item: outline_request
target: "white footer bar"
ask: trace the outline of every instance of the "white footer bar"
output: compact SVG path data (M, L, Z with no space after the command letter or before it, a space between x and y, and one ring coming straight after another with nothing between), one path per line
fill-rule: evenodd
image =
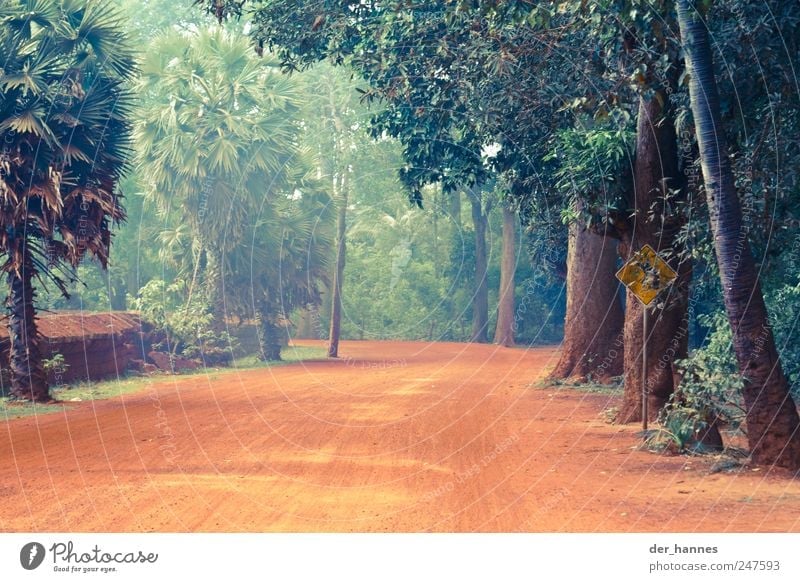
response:
M34 534L0 534L0 580L96 580L100 581L183 580L298 580L364 582L403 581L497 581L506 582L568 579L629 581L714 580L800 581L800 537L796 534L59 534L40 533Z

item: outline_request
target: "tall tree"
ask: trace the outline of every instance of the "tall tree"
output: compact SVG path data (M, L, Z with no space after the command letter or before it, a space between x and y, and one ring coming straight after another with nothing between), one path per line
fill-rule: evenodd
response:
M594 50L593 58L587 59L583 72L594 81L584 88L586 93L578 105L597 121L603 118L632 118L636 124L631 156L614 175L627 184L613 205L601 204L600 214L604 216L603 234L617 238L620 257L624 261L645 244L649 244L667 260L680 276L666 298L650 308L653 324L648 335L647 369L643 371L641 366L644 341L642 330L643 308L631 292L626 293L624 334L624 397L616 421L629 422L641 419L641 390L644 381L649 394L650 414L656 417L675 389L674 360L686 357L688 341L686 323L691 266L679 235L686 215L686 188L680 171L675 123L676 109L670 98L677 86L679 48L675 40L677 27L670 1L624 0L601 6L578 1L569 3L568 10L575 16L571 26ZM597 197L597 191L588 191L589 196ZM555 3L543 3L552 8Z
M516 212L507 202L502 205L502 214L503 218L502 227L501 278L498 301L497 320L494 338L494 343L507 347L512 347L515 343L515 275L517 259L517 250L516 237L518 226L518 217Z
M341 177L337 176L333 178L338 182L338 187L335 193L336 215L337 219L334 269L331 290L331 315L328 348L328 357L337 358L339 353L339 346L341 331L342 299L342 291L346 258L346 230L347 224L348 184L346 173L342 173Z
M330 286L330 257L333 245L333 204L330 196L323 188L323 182L313 177L314 164L309 162L307 176L293 184L294 188L283 192L274 192L263 198L251 222L246 227L246 244L241 245L231 255L228 288L242 291L229 293L227 303L231 312L242 319L252 318L256 319L261 359L268 361L280 360L282 348L288 341L290 317L295 310L309 306L318 306L321 302L321 286Z
M342 304L342 292L344 280L346 259L347 213L349 201L349 191L351 186L349 178L350 168L348 153L353 144L350 135L351 128L346 126L344 119L352 113L349 102L352 97L352 91L348 90L342 95L341 85L336 83L337 76L334 71L329 70L319 81L324 87L326 102L324 108L325 113L323 117L326 128L330 135L331 142L327 154L328 159L327 170L332 186L333 198L336 209L336 243L330 291L331 299L331 312L328 342L328 357L338 358L341 332Z
M318 178L325 183L331 195L332 210L336 220L336 240L330 263L331 271L327 278L329 282L326 294L327 309L325 314L330 316L327 332L329 357L338 357L344 302L344 285L347 250L348 217L349 209L353 204L352 195L356 186L352 179L354 162L361 153L370 150L370 141L361 121L363 112L358 103L358 95L349 76L342 70L325 63L320 63L305 72L293 76L303 87L303 91L310 96L301 106L301 114L303 118L303 144L313 150ZM324 335L324 330L318 330L314 335L321 339Z
M473 314L472 323L471 342L486 343L488 339L488 282L487 277L488 271L486 234L488 222L488 215L491 208L491 200L483 193L479 187L473 187L466 192L470 201L475 242L474 279L472 302L472 308Z
M715 76L709 32L701 11L689 0L677 0L676 5L689 78L689 90L711 223L725 306L733 333L733 347L744 382L743 393L746 411L748 442L753 460L759 464L776 465L796 470L800 467L800 419L781 366L761 289L758 273L742 219L742 210L735 185L722 127L719 96Z
M568 223L566 291L567 299L564 337L559 361L551 374L551 378L606 381L623 373L624 353L623 314L619 283L616 278L619 241L627 236L629 209L628 194L630 187L630 161L633 137L627 122L591 125L587 119L580 118L574 127L560 131L553 140L553 152L547 157L558 161L553 171L557 191L571 202L563 217Z
M575 221L570 225L567 260L567 300L564 338L558 363L551 374L550 378L606 382L622 373L623 353L622 329L623 319L622 306L619 295L619 286L613 275L617 261L616 240L593 232L583 222Z
M617 416L617 422L632 422L641 420L641 389L644 381L648 394L648 415L655 419L676 388L676 375L673 369L675 359L686 359L688 348L687 318L689 288L692 274L691 263L680 243L679 235L685 219L683 203L686 199L685 185L678 161L678 146L673 113L665 87L655 87L652 97L640 96L637 120L635 159L633 173L633 195L630 227L621 236L620 253L624 261L646 244L655 249L679 275L658 303L648 307L650 322L647 341L647 369L643 380L641 364L644 343L642 318L644 307L630 290L626 295L624 338L625 348L625 383L623 402Z
M598 191L588 190L577 196L585 198L603 218L603 234L619 239L618 249L622 260L626 260L645 243L651 245L679 272L679 278L664 302L651 308L654 322L648 340L647 370L642 371L642 306L631 292L627 292L624 331L624 398L616 421L630 422L641 418L641 388L644 381L650 396L650 414L656 416L675 389L674 359L686 356L688 336L685 332L691 267L679 234L684 221L686 192L680 171L675 126L675 109L670 98L676 87L678 75L678 46L674 40L676 25L670 2L625 0L601 5L577 1L565 3L543 2L532 5L531 14L543 19L554 8L572 15L569 24L574 40L563 46L579 42L592 51L592 57L584 60L581 70L591 82L577 83L584 94L575 101L575 111L590 114L593 125L605 119L620 120L627 126L627 119L635 119L636 127L631 156L610 176L626 186L613 202L597 204ZM566 165L566 171L585 172L588 166L603 165L591 158L581 165Z
M3 144L0 156L0 249L5 257L1 268L7 275L10 287L8 303L11 347L12 396L40 402L49 400L49 389L43 368L35 315L34 277L50 279L66 295L67 291L63 275L70 268L74 269L88 253L106 268L111 244L111 225L125 218L116 186L126 170L130 133L130 94L124 85L135 72L133 53L124 30L124 23L110 2L66 0L55 2L14 1L4 2L0 10L0 41L4 62L0 80L0 140Z
M300 132L297 83L280 72L275 61L255 55L245 39L215 26L193 32L165 31L155 39L143 63L143 74L138 87L144 102L140 108L136 134L138 162L146 181L146 194L166 216L171 213L190 228L196 242L192 255L190 296L197 292L198 277L205 279L203 287L218 329L224 328L224 318L233 311L227 302L241 303L237 295L247 290L226 285L226 278L231 276L231 261L245 242L246 234L264 200L272 196L284 195L301 182L308 169L296 161L303 155L298 140Z

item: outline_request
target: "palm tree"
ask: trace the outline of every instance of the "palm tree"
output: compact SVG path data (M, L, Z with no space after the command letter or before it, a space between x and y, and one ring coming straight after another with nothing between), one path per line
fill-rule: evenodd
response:
M705 22L689 0L677 0L678 18L690 77L689 88L704 181L720 273L725 306L733 333L733 347L744 382L743 395L745 402L748 440L753 460L758 463L800 469L800 420L783 372L769 322L756 267L749 244L722 129L719 97L716 83L709 35Z
M312 227L317 217L311 210L324 196L308 174L313 165L297 140L301 132L298 83L280 72L277 60L256 57L247 39L233 36L221 28L215 26L192 34L168 31L157 37L143 64L143 75L140 88L145 101L136 130L140 167L150 179L147 193L165 215L175 215L193 234L190 294L195 293L200 276L220 330L224 325L224 316L259 317L265 359L279 358L280 318L300 303L318 302L317 282L324 279L317 269L326 262L317 256L327 245Z
M317 181L305 176L290 194L274 196L264 202L252 227L250 242L229 255L226 276L230 290L225 294L230 311L242 318L253 318L257 321L261 358L266 361L281 360L281 347L288 335L287 326L289 315L297 309L321 304L320 284L330 286L329 258L334 245L334 204L329 194L322 189Z
M204 256L206 286L218 320L222 321L225 310L222 267L225 255L241 243L245 227L259 198L286 186L288 162L298 155L296 110L299 97L295 84L279 71L278 62L257 58L246 38L237 38L217 26L194 33L167 31L156 38L142 65L143 75L139 86L144 102L135 132L139 165L149 180L146 194L165 213L175 212L190 227L199 241L200 251L197 256Z
M42 365L35 316L34 277L53 282L66 295L65 280L88 253L106 267L111 243L111 225L125 219L116 187L125 170L129 149L129 122L130 94L123 85L135 71L132 53L119 16L109 2L18 0L4 3L0 9L0 42L4 59L0 81L0 168L0 250L4 259L0 267L7 274L10 290L7 306L9 310L11 393L13 397L41 402L49 400L49 389Z
M342 74L331 67L319 66L315 68L313 80L310 84L310 89L320 95L320 102L313 105L322 112L317 121L326 137L318 140L317 146L325 149L324 155L320 155L320 168L330 181L334 203L336 208L336 233L334 257L330 289L331 311L328 347L328 357L338 358L341 329L342 306L343 302L342 293L345 272L347 240L347 218L351 185L350 180L349 153L354 146L352 132L352 117L355 112L351 102L354 95L350 87L341 83Z

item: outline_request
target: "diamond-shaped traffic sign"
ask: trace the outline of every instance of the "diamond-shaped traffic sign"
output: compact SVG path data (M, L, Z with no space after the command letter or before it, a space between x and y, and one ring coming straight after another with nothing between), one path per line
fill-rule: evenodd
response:
M677 278L677 274L667 263L651 246L646 244L628 260L616 274L617 278L647 307L657 296Z

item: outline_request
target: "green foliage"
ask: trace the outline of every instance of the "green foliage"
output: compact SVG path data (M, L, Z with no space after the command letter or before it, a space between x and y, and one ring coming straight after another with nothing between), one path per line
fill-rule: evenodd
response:
M135 133L139 164L147 178L147 195L165 214L175 209L205 245L219 256L237 245L249 215L257 209L260 198L272 191L279 192L303 176L291 174L298 166L290 162L300 154L297 143L297 85L279 72L275 63L262 62L256 58L246 40L233 36L218 27L191 33L166 31L156 38L142 66L143 75L138 88L150 103L141 110Z
M126 161L130 151L130 124L131 93L126 84L136 72L133 52L120 14L110 2L100 1L89 4L75 0L52 2L10 0L0 6L0 44L4 58L0 82L0 136L3 144L0 156L0 248L3 254L3 271L19 270L29 254L38 275L50 278L62 292L66 292L64 280L70 278L69 268L75 268L88 253L106 266L111 240L111 225L125 218L116 188L127 169Z
M162 243L160 255L187 283L187 305L183 310L191 320L185 325L206 329L205 317L214 317L218 329L224 317L259 318L274 323L299 306L319 301L319 285L326 280L327 254L331 246L331 200L314 175L314 158L301 144L300 83L281 73L275 60L256 56L247 40L215 26L190 32L166 31L156 37L143 65L143 75L139 85L145 99L136 129L139 168L145 179L147 200L156 203L165 224L158 236ZM199 332L191 340L177 330L179 322L173 321L171 328L190 346L217 345L220 340Z
M38 301L39 308L43 310L65 310L106 311L111 309L107 281L108 275L95 261L82 263L75 271L72 279L66 286L68 296L49 286L45 286Z
M132 33L143 42L148 42L166 28L177 28L183 30L188 30L210 23L211 19L192 7L188 2L179 2L160 0L117 0L128 19Z
M785 284L770 292L765 293L770 316L770 323L784 372L790 384L793 397L800 402L800 348L798 323L800 319L800 284Z
M129 300L132 307L140 312L142 319L157 329L168 329L168 314L179 306L178 298L183 287L182 283L177 282L169 285L163 280L154 279L139 289L137 296Z
M708 315L698 314L698 323L708 331L703 345L691 353L688 359L674 362L682 378L679 390L671 398L659 419L663 429L652 436L654 446L664 446L667 442L670 447L683 451L694 445L697 435L706 429L710 420L714 419L731 430L740 429L744 421L745 413L741 394L743 383L732 349L732 334L727 317L722 310ZM800 286L787 284L767 293L766 298L770 314L771 330L775 337L785 375L789 381L793 397L800 400L800 348L795 340L796 334L796 323L800 317Z
M215 327L215 319L213 311L200 295L196 295L187 302L186 296L187 292L185 281L179 281L169 284L159 279L153 279L140 289L137 297L130 300L132 307L140 312L143 321L151 327L153 336L160 339L153 344L154 349L182 355L191 358L200 358L212 365L228 361L238 346L237 340L226 331Z
M717 312L711 315L701 315L697 317L703 326L710 330L703 346L693 352L691 359L675 362L682 377L681 388L691 392L700 392L706 390L719 396L722 403L736 400L735 396L741 389L741 381L738 375L738 370L734 356L731 350L732 340L732 334L728 320L724 312Z
M579 201L585 201L589 204L592 214L606 217L610 214L627 211L627 198L631 183L631 169L634 153L635 132L629 127L605 127L601 125L591 127L577 126L558 131L552 142L552 150L543 159L557 164L554 174L556 187L571 203L566 204L562 214L563 222L568 223L583 217L576 210Z
M62 373L69 368L69 363L68 365L62 353L56 353L51 356L53 357L43 359L42 363L44 371L47 373L55 372Z
M701 452L702 448L699 444L698 440L708 425L702 409L695 408L688 404L680 404L667 409L663 408L659 420L660 426L652 430L646 437L644 444L646 448L656 451L667 451L677 453Z
M430 213L407 208L396 216L386 212L378 221L372 221L365 216L357 216L348 243L348 270L343 293L346 318L344 328L345 337L376 339L434 339L448 325L449 315L446 301L448 281L436 270L432 218ZM438 241L439 250L443 250L442 241Z
M712 315L700 315L699 319L702 325L711 330L704 345L692 353L690 358L676 361L675 365L682 378L679 388L671 397L666 407L660 412L659 421L661 428L656 430L649 438L649 445L655 448L667 448L679 452L702 450L697 441L712 421L733 431L738 430L744 419L744 410L741 394L742 382L734 356L731 350L732 334L725 312L717 312Z

